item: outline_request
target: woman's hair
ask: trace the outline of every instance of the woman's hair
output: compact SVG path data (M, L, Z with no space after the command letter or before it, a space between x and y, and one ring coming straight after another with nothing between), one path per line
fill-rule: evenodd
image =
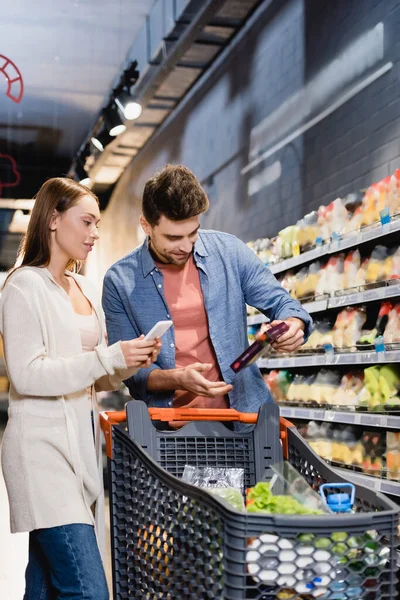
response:
M208 210L209 206L209 201L207 196L196 176L186 167L182 165L170 165L168 164L151 178L147 182L144 189L142 203L142 212L147 222L153 227L158 224L162 215L173 221L181 221L198 215Z
M35 197L35 201L26 233L22 241L18 252L17 265L10 272L6 280L18 268L25 266L47 267L51 257L51 222L55 211L61 214L77 204L83 196L90 195L99 203L97 196L88 188L69 178L56 177L48 180L43 184ZM71 259L66 268L72 271L78 271L80 267L79 261Z

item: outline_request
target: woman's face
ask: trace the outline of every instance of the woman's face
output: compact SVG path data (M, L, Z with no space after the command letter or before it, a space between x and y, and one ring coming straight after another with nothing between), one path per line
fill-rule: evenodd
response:
M78 203L63 213L57 213L53 218L51 224L51 228L54 232L52 242L52 252L60 252L64 254L68 260L71 259L82 261L86 259L90 251L91 252L95 242L99 238L98 229L98 225L100 218L100 213L98 205L94 198L89 195L86 195L81 197Z

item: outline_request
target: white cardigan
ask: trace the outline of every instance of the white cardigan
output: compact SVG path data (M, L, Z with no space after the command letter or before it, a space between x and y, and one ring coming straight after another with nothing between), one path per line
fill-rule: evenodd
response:
M128 369L119 342L107 348L104 339L105 326L102 310L92 286L85 277L67 272L73 277L91 303L98 318L100 332L99 345L91 352L82 352L80 333L71 302L66 292L54 279L46 268L23 267L11 275L5 286L0 302L0 330L3 336L6 367L10 381L9 418L3 440L2 453L2 466L10 503L11 532L19 532L74 523L95 524L91 507L94 502L99 501L96 512L97 530L101 547L103 534L101 525L103 518L100 428L97 417L94 443L86 388L96 383L96 388L111 389L118 387L121 381L135 373L136 369Z

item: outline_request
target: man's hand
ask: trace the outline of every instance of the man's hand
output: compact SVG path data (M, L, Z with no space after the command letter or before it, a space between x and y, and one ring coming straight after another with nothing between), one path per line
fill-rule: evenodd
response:
M305 325L303 321L295 317L291 317L283 320L289 326L289 330L283 334L274 342L271 345L274 350L284 353L291 353L296 351L304 342L304 335ZM267 329L282 322L283 321L277 320L269 324Z
M232 390L233 386L222 381L214 382L207 380L201 373L209 370L213 366L210 364L194 363L179 371L179 384L177 389L184 390L194 393L197 396L209 397L211 398L225 395Z

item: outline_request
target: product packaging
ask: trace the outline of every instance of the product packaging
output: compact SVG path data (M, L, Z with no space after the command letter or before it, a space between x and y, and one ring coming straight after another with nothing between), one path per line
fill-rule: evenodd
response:
M218 497L226 502L232 507L240 511L244 510L244 501L243 497L244 485L244 470L240 468L199 467L195 467L190 465L185 465L182 479L186 482L194 486L207 489L207 491Z

